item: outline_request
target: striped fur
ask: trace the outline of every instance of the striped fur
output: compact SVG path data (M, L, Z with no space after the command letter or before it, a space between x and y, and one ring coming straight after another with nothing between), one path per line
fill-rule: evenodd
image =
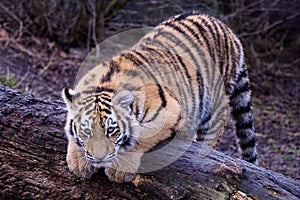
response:
M216 141L218 133L222 130L227 107L228 104L235 123L236 131L242 152L243 159L255 163L256 157L254 130L252 120L252 108L250 100L251 93L247 70L244 60L243 49L239 40L228 27L218 20L209 16L195 12L181 14L161 23L130 49L122 52L101 66L106 66L104 73L100 75L97 72L97 66L86 74L77 85L74 92L68 89L63 89L63 96L68 108L66 130L69 140L67 159L69 167L73 172L80 176L89 177L95 172L96 168L103 167L110 180L121 182L132 181L139 167L141 156L162 141L179 132L186 132L191 133L197 129L197 140ZM134 155L130 152L139 152Z

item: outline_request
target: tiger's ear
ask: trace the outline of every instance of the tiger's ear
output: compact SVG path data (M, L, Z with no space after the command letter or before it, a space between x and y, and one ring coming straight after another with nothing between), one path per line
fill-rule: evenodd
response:
M112 103L112 104L116 107L120 108L124 110L129 111L131 110L131 104L132 104L134 100L134 96L133 96L132 92L131 92L127 90L124 90L120 92L114 97L113 96Z
M68 109L72 108L73 102L72 104L73 100L73 96L75 95L75 92L71 89L65 88L62 90L62 94L63 100L64 100L66 104Z

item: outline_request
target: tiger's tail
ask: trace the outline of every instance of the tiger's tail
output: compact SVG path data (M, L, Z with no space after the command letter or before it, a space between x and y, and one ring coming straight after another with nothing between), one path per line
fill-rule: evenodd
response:
M250 83L246 66L243 62L239 71L236 76L232 89L232 93L229 97L229 104L231 108L231 114L233 118L235 124L236 134L239 140L239 145L241 149L243 159L249 162L257 164L257 157L255 135L253 123L253 114L251 102L251 96Z

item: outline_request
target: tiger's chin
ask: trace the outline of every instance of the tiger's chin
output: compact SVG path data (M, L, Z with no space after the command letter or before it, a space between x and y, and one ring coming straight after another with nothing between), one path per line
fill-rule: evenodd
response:
M119 154L117 154L119 155L106 161L104 160L96 162L97 161L91 162L91 163L93 167L98 169L101 168L105 168L105 173L110 181L113 181L119 183L127 182L131 182L136 177L136 173L138 170L140 162L140 155L138 156L137 157L128 152L124 152Z
M108 167L111 167L112 163L113 162L91 162L92 165L96 168L101 168L106 167L104 168Z

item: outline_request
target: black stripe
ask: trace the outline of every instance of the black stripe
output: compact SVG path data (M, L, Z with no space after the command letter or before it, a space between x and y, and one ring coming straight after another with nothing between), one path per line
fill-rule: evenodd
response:
M232 46L236 47L234 48L238 50L237 60L233 60L233 63L235 63L242 64L240 63L239 63L239 59L242 52L242 48L240 44L241 43L238 43L237 39L233 38L232 39L230 42L231 42L231 46ZM235 74L236 67L232 67L231 72L231 74ZM232 55L234 55L234 52L232 52Z
M219 117L223 115L221 114L224 114L226 109L228 109L224 106L221 110L220 108L218 112L216 109L212 111L212 115L214 116L218 116ZM224 123L219 123L221 119L217 120L215 118L217 117L214 117L214 120L211 120L210 127L211 128L215 127L216 124L220 124L220 126L224 126ZM225 115L224 118L226 117Z
M244 159L249 162L249 160L252 160L252 157L254 152L252 151L248 152L250 151L246 152L248 151L244 151L243 153L242 151L242 155L243 159ZM255 158L254 162L257 158L257 155L255 154L253 158Z
M138 144L137 140L130 135L129 135L124 134L123 140L121 145L119 145L125 148L128 147L132 147L133 145ZM127 123L129 124L127 124L121 119L120 119L123 126L125 126L126 130L129 130L125 132L128 132L130 134L132 133L132 128L129 120L127 118Z
M90 103L88 104L81 108L83 109L80 109L80 112L87 110L93 109L91 108L93 105L94 104Z
M243 66L244 70L239 73L236 78L235 82L237 82L237 83L241 81L241 79L247 77L248 75L246 70Z
M101 102L98 95L97 97L96 95L95 103L97 104Z
M117 127L119 128L120 132L123 131L123 133L125 128L126 130L126 125L125 124L121 118L118 113L114 113L116 114L116 122L114 122L114 124L118 122ZM119 122L120 120L121 124L119 124ZM124 128L123 129L123 130L120 129Z
M203 111L205 105L204 104L204 83L203 78L199 71L197 69L197 78L198 88L199 107L199 113L201 114Z
M111 102L111 99L108 95L107 97L102 95L101 94L100 98L105 101L110 102Z
M80 147L84 146L83 145L81 141L80 141L78 137L76 137L75 140L76 144Z
M139 121L138 117L140 113L139 112L139 105L137 101L136 103L135 110L136 108L135 112L135 116L138 121Z
M89 110L86 112L86 115L90 115L93 111L93 109Z
M111 88L100 87L96 87L95 91L96 93L100 93L104 91L105 92L111 92L111 93L115 92L115 90Z
M239 87L238 88L236 84L234 87L234 89L231 95L230 96L230 100L232 100L238 97L241 93L245 92L249 92L250 90L250 85L248 81L245 84ZM232 102L230 102L230 106L233 106Z
M212 116L210 111L207 116L203 119L202 118L203 122L202 120L200 125L205 125L208 121L209 123L209 121L211 118Z
M159 95L162 101L162 103L151 118L144 122L145 123L147 123L155 120L159 114L162 109L166 107L167 102L165 98L164 92L162 88L159 84L155 85L157 86L159 91Z
M211 33L211 35L213 39L213 41L210 40L210 44L211 44L210 49L211 49L215 52L211 53L212 59L215 64L217 64L216 61L216 56L218 55L214 54L217 52L216 47L217 46L216 43L219 38L218 36L217 38L217 33L215 24L213 23L216 21L215 18L213 18L209 16L207 16L208 20L207 22L205 17L202 19L204 23L208 29L207 33ZM211 43L212 41L213 43L212 45Z
M126 76L137 77L140 75L135 69L130 70L126 71Z
M236 127L236 134L238 137L238 138L242 140L247 138L248 137L247 132L248 131L253 131L253 129L252 122L251 122L247 124L247 128L244 128L240 126L241 127ZM247 130L248 129L250 130Z
M85 105L89 104L94 101L94 97L93 96L89 96L81 100L78 104L81 105Z
M256 142L255 143L255 138L252 138L247 142L246 143L240 142L240 146L242 150L243 148L243 150L249 148L253 148L255 146Z
M193 107L193 105L189 105L187 102L190 97L193 101L195 105L195 92L193 88L192 89L192 84L191 75L190 75L186 65L185 64L180 56L176 54L174 60L176 60L178 63L179 61L180 71L182 74L183 77L182 77L184 84L184 85L180 87L184 87L185 85L186 91L183 88L183 93L182 91L183 97L185 102L184 103L186 111L190 111L188 110L191 109L195 110L191 107ZM182 68L184 71L182 72ZM191 95L187 95L187 93L189 94Z
M116 73L120 72L120 67L115 61L111 60L109 66L109 71L102 77L101 81L104 82L108 82L110 81L113 74Z
M91 109L91 107L94 105L93 102L95 100L87 102L82 103L82 102L78 104L80 105L84 105L82 106L81 107L81 109L80 107L79 112L83 112L83 111Z
M206 46L208 51L209 51L210 56L212 56L212 48L210 46L210 42L206 36L209 34L202 24L200 24L196 21L192 19L188 19L187 21L191 22L193 26L194 26L198 29L197 34L196 33L193 29L188 26L188 25L181 23L180 24L185 26L189 31L192 35L193 36L195 36L197 40L200 45L203 45L200 39L201 37L204 41ZM205 27L209 27L209 26L205 21L201 21L205 24ZM200 34L200 38L199 36Z
M153 147L146 151L147 152L151 152L162 148L169 144L176 135L176 133L177 133L175 129L171 128L169 129L169 133L167 137L160 141Z
M110 114L112 113L111 110L105 108L101 108L100 106L100 111L102 111L109 115Z
M144 47L144 50L147 50L156 53L168 66L169 67L174 67L174 69L172 74L173 76L172 78L175 82L177 89L179 89L179 93L184 95L185 99L186 97L186 96L185 92L181 90L181 88L177 80L176 75L174 72L179 70L180 71L181 71L178 65L174 61L172 62L168 61L168 58L174 58L172 53L169 51L164 51L165 55L163 55L158 51L152 48L146 47ZM160 97L162 98L163 104L163 105L161 106L166 107L166 101L164 93L161 86L158 83ZM163 63L161 60L159 63Z
M223 96L230 94L229 93L226 89L226 86L224 82L224 76L220 75L217 83L216 86L218 89L217 91L219 96L221 94L224 99L222 100L225 100L225 98L228 98ZM222 88L222 92L221 90Z
M188 70L181 57L177 54L175 54L175 55L179 62L181 66L184 70L185 72L186 77L187 75L188 80L191 80L191 75L190 75Z
M73 123L74 131L76 135L77 133L77 129L75 123Z
M164 92L161 86L159 84L157 85L159 89L159 95L162 101L162 107L166 107L167 102L165 96Z
M123 147L130 146L130 141L128 136L126 135L124 135L122 139L122 143L123 144L119 145Z
M146 75L146 76L150 77L149 76L153 77L154 76L150 73L145 72L145 67L144 69L143 64L138 58L137 60L137 57L130 52L124 52L126 53L122 53L120 56L125 58L129 60L134 63L134 64L136 68L139 67L140 67L141 70L144 71Z
M124 136L123 132L119 132L121 133L116 137L118 139L114 142L116 145L120 145L120 142L122 142L125 135ZM122 136L122 137L119 136L123 135Z
M223 74L224 74L223 70L222 66L223 68L223 57L222 59L223 53L220 48L221 48L222 44L221 39L219 32L220 27L221 25L218 21L214 20L212 20L212 26L213 24L216 31L217 38L216 42L218 43L215 46L217 50L218 62L218 66L220 70L220 73ZM216 60L215 61L216 63Z
M104 101L100 101L100 103L108 109L112 108L111 107L109 103L108 105L108 103Z
M175 67L176 69L176 64L175 66L173 62L170 66L170 62L167 60L166 59L170 57L172 54L167 50L163 50L164 55L162 55L160 51L156 49L144 46L143 45L142 49L150 53L151 57L150 56L148 57L153 59L151 61L159 64L166 65L166 63L168 67L171 66ZM171 81L171 80L169 76L161 77L163 79L169 78L168 79L169 84ZM159 75L162 74L159 70L159 67L154 68L157 70ZM154 55L156 55L160 58L158 60L157 57ZM155 58L155 62L154 60L153 58Z
M225 67L225 71L222 73L225 75L224 82L227 83L227 77L226 75L228 71L229 65L229 54L233 52L229 52L228 37L223 25L224 24L220 24L220 29L222 32L222 36L224 40L224 43L223 48L224 48L222 53L226 60L225 63L226 63Z
M249 121L245 123L243 122L237 122L236 124L236 128L237 130L244 129L253 129L253 125L252 121Z
M227 74L226 73L226 78L225 80L229 87L230 81L230 79L236 74L236 70L239 66L238 67L239 59L238 57L237 59L236 53L234 51L234 40L233 35L231 35L230 44L230 48L231 46L230 52L228 52L231 57L230 56L231 64L231 72L229 68L226 72ZM229 80L226 79L230 78L229 79Z
M250 159L245 158L247 156L244 156L244 158L245 160L251 163L254 163L257 159L257 155L255 155L255 156L250 158ZM249 155L248 157L250 157Z
M147 70L149 74L150 72L150 74L157 85L157 86L159 89L159 95L161 99L162 103L161 107L162 105L162 107L166 107L166 100L163 89L162 88L157 80L155 76L153 76L153 75L149 69L147 69L147 67L142 68L146 70ZM149 62L148 62L147 58L145 58L143 54L136 50L133 50L134 54L135 53L143 59L150 68L152 66L149 66Z
M187 78L182 70L182 69L187 67L182 65L184 65L184 63L180 63L172 53L166 55L168 62L169 63L174 67L173 78L176 84L176 88L178 88L178 93L183 96L184 101L185 99L184 105L185 105L189 104L187 102L188 98L190 98L194 99L195 96L193 90L189 81L191 81L191 79L188 79L188 76ZM189 93L192 93L192 96L188 95L190 97L187 97L187 93L189 90Z
M192 23L192 25L196 27L198 30L197 34L196 34L194 30L187 25L182 23L179 24L183 25L183 26L188 29L192 36L195 36L199 44L202 45L202 42L201 42L199 37L198 34L200 34L201 38L204 39L205 44L209 52L210 56L214 56L213 57L212 59L215 60L214 55L214 54L212 51L212 47L210 46L210 42L206 36L210 33L206 31L206 30L202 24L200 24L192 19L187 20ZM210 64L211 63L211 59L204 58L206 59L202 59L204 62L205 70L208 78L214 78L214 74L216 69L210 68L214 66L213 63L211 65L208 63L210 59ZM208 24L203 18L202 21L205 25L205 27L207 27L211 28ZM199 77L202 75L197 71L197 78L198 83L200 82ZM211 76L209 76L209 69L212 71L213 75ZM202 106L200 106L200 114L202 111ZM210 80L209 84L213 83L213 80ZM202 100L203 99L200 99L200 103ZM212 46L214 46L213 44ZM201 48L200 50L202 50ZM201 56L203 56L202 54Z
M164 56L172 60L175 60L177 64L179 61L180 66L179 69L182 73L180 74L184 75L185 74L188 80L188 81L184 78L182 76L182 78L184 82L184 86L188 88L186 89L189 89L191 94L192 94L192 98L194 101L195 97L194 91L190 86L189 88L190 82L187 82L191 80L191 76L189 73L187 68L182 59L174 49L171 51L173 52L165 51L169 53L168 55L164 55ZM170 45L165 45L168 43L162 43L157 39L152 41L152 45L154 45L163 50L166 49L170 49L174 48L174 47ZM185 101L185 110L190 110L188 109L193 107L191 106L189 106ZM185 90L179 94L183 94L184 98L184 100L187 100L186 93L184 92ZM182 71L182 67L184 71L183 73ZM181 90L179 86L177 87ZM145 47L144 45L141 46ZM178 85L177 81L176 84ZM176 66L177 65L173 66L176 67ZM170 55L170 58L169 57Z
M193 11L188 11L186 12L185 12L181 14L175 18L174 17L174 21L179 21L184 19L188 17L189 15L190 17L193 13Z
M146 121L142 122L145 123L146 123L154 121L157 117L162 109L165 107L166 107L166 101L162 102L162 103L151 118ZM159 92L160 98L165 98L162 88L161 89L160 85L156 85L159 86ZM145 117L144 115L143 119Z
M238 108L234 107L233 108L231 112L234 118L237 119L243 114L248 113L252 110L252 106L251 102L247 102L249 103L245 106L237 107Z
M142 48L144 54L141 54L139 55L150 67L149 72L151 68L152 71L158 71L154 74L159 76L161 80L165 80L167 79L169 80L164 82L170 83L171 81L170 77L165 75L164 70L161 72L160 70L161 66L159 65L164 64L163 61L164 60L165 60L163 56L156 50L155 49L144 46ZM167 56L168 51L165 50L164 52L166 55L164 56ZM156 55L157 56L158 56L162 59L157 59ZM149 65L149 63L154 64L156 65Z
M73 124L74 122L72 118L70 121L69 127L70 125L70 127L69 131L72 136L74 136L75 135L73 131Z
M168 32L164 32L166 31L162 28L161 28L156 31L158 31L158 35L156 36L161 36L171 41L179 46L181 46L184 51L187 52L189 56L191 56L192 61L197 69L201 68L197 65L198 64L197 60L194 55L191 51L190 48L188 48L184 42L178 39L175 34ZM173 25L173 24L168 23L165 25L168 25L175 30L180 32L186 40L190 41L190 44L191 42L194 43L189 45L192 45L190 46L197 47L197 44L189 37L179 28ZM202 98L201 95L203 87L201 87L201 82L203 81L199 79L201 78L201 79L203 78L200 73L198 69L196 74L197 78L198 85L199 98L201 99ZM192 117L195 113L195 109L192 109L191 112ZM195 100L194 98L193 100L194 101L193 103L194 105L189 105L192 107L196 106L195 105ZM201 110L201 107L200 108Z
M143 116L141 120L142 123L148 113L149 109L150 108L146 108L146 109Z
M204 65L205 67L208 64L206 59L203 59L205 56L203 54L201 46L197 45L190 37L187 37L186 33L177 26L173 24L167 23L165 24L171 27L175 30L183 34L184 38L186 39L191 43L192 47L196 48L197 50L197 52L202 59ZM199 70L200 66L197 66L197 76L198 88L200 104L199 111L201 113L203 109L203 95L200 94L203 94L203 87L201 87L201 82L203 85L203 78ZM194 64L196 64L198 63L191 51L188 49L189 50L188 52L194 62ZM207 67L203 68L206 69L206 73L209 74L208 71ZM201 30L202 26L198 26L199 30ZM198 23L195 22L196 27L197 25ZM192 115L194 115L194 112L192 112ZM199 49L198 49L200 46L200 52ZM191 22L193 23L193 19ZM205 29L202 30L205 31ZM203 38L205 39L204 36ZM195 105L195 100L194 103ZM192 106L194 105L189 105Z
M94 122L95 122L96 118L95 116L89 116L89 118L88 119ZM93 123L92 128L94 128L94 124Z
M175 39L175 44L178 44L178 46L182 46L184 47L183 50L187 52L191 57L194 63L197 67L198 70L198 66L196 64L198 63L197 60L188 47L182 41L178 39L177 35L169 32L164 32L163 36L164 36L170 40L174 42ZM167 26L168 26L174 30L182 34L183 37L188 41L190 46L197 49L202 46L197 45L194 40L185 33L181 28L176 25L169 23L164 24ZM199 54L199 56L203 56L201 58L205 57L202 51L197 51ZM168 37L165 36L169 35L168 36ZM181 45L179 44L180 42L181 44ZM202 50L202 49L203 48L199 49ZM205 61L206 63L206 60Z
M91 94L95 93L96 88L94 87L90 87L92 88L82 91L83 94Z
M175 129L173 128L171 128L169 129L171 133L170 134L169 139L173 139L176 135L177 133ZM179 124L177 123L181 117L180 116L177 120L176 125L173 127L177 127L175 126Z

